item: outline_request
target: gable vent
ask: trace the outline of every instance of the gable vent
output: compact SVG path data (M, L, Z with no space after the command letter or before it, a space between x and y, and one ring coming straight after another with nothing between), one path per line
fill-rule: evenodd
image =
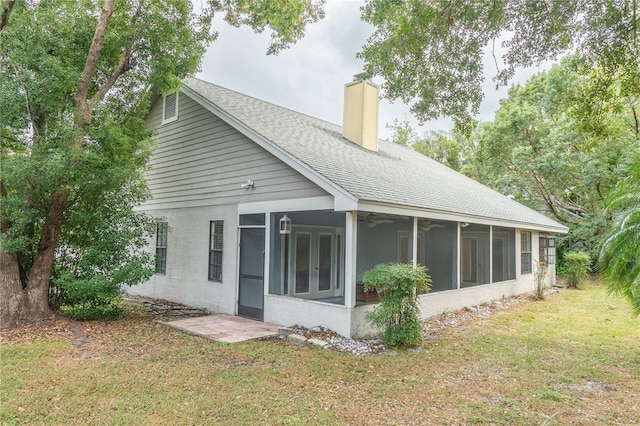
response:
M172 94L166 95L164 97L163 113L163 117L162 124L177 120L178 102L178 96L177 92Z

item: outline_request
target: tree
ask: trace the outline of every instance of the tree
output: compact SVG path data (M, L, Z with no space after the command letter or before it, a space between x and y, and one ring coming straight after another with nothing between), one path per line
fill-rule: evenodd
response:
M387 124L387 128L391 129L393 133L391 137L391 141L400 145L408 146L416 151L437 161L455 170L460 170L461 164L461 145L455 138L443 132L427 131L423 137L419 137L407 121L400 122L396 119L393 124Z
M81 265L82 261L97 255L95 248L106 239L98 238L100 232L117 232L118 250L139 248L139 234L127 234L142 219L134 214L119 218L107 214L111 206L129 210L144 195L142 175L152 146L151 135L143 126L152 93L170 93L178 88L181 80L197 70L206 46L216 38L209 25L214 12L226 13L226 20L235 25L247 24L259 32L269 28L274 32L269 53L274 53L301 37L306 23L322 18L322 1L291 0L284 4L262 1L212 1L196 14L188 0L169 0L164 2L103 0L79 2L64 1L52 2L4 1L0 14L0 129L2 175L0 181L0 327L43 320L51 315L47 301L54 264L64 265L78 275L103 271L117 264L116 273L142 258L116 256L110 259L97 259ZM128 280L140 279L134 273Z
M488 53L493 57L496 68L495 82L499 85L507 84L516 68L529 66L545 60L554 60L572 51L585 67L602 69L596 86L600 98L616 85L621 94L636 97L640 90L640 47L638 43L640 4L637 0L553 0L543 1L509 0L397 1L371 0L363 8L362 19L376 28L358 55L365 63L366 77L377 75L384 77L383 89L385 97L411 103L413 112L421 121L443 116L451 116L459 127L470 130L469 123L477 112L483 96L482 85L484 77L483 54ZM500 64L496 54L497 44L504 49Z
M608 208L615 216L615 224L611 233L604 242L600 251L599 266L609 286L610 293L621 295L628 299L636 316L640 316L640 155L636 155L635 164L628 176L620 182L615 192L611 194Z
M633 153L640 151L640 145L633 124L633 109L624 96L611 94L607 100L591 97L587 88L592 72L576 66L571 58L547 71L534 76L523 86L513 87L509 92L509 97L503 100L493 122L482 124L464 144L465 158L468 162L464 167L474 171L478 180L502 193L514 195L518 200L537 210L542 210L570 228L570 233L562 239L561 250L586 251L595 259L600 242L606 231L610 215L606 210L606 199L618 181L626 176L631 165ZM597 112L587 113L587 107L594 104L600 105Z

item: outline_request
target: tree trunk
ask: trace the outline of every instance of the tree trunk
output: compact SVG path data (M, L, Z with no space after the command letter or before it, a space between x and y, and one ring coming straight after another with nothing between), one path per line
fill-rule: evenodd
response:
M10 327L23 324L44 322L52 318L53 313L48 304L48 297L50 278L53 267L55 251L59 240L64 211L68 195L64 192L55 195L46 217L35 258L26 287L22 287L16 254L0 251L0 266L2 272L0 276L0 327Z
M17 325L20 321L20 314L25 304L26 293L22 287L17 257L14 253L8 253L0 249L0 328L5 328Z

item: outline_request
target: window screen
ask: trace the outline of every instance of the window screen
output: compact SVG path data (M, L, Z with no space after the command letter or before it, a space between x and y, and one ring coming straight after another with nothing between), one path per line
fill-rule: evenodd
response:
M223 242L223 221L219 220L210 222L209 260L209 268L208 279L217 282L222 282L222 264Z
M531 232L527 231L521 231L521 274L528 274L532 272L532 253L531 236Z
M155 272L161 274L166 274L167 247L168 227L168 222L157 222L156 227L156 257Z

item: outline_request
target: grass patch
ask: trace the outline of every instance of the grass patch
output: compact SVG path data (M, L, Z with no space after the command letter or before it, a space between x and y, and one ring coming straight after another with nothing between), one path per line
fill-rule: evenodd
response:
M630 424L640 419L637 397L640 392L640 321L632 317L629 306L621 299L607 297L604 285L594 281L578 290L567 290L540 302L522 302L494 316L457 327L444 329L418 352L402 351L395 356L358 357L311 347L298 347L279 340L223 345L156 325L150 316L131 307L119 321L72 323L81 329L87 341L79 344L70 333L33 333L9 339L4 331L0 354L0 424L442 424L614 424Z

